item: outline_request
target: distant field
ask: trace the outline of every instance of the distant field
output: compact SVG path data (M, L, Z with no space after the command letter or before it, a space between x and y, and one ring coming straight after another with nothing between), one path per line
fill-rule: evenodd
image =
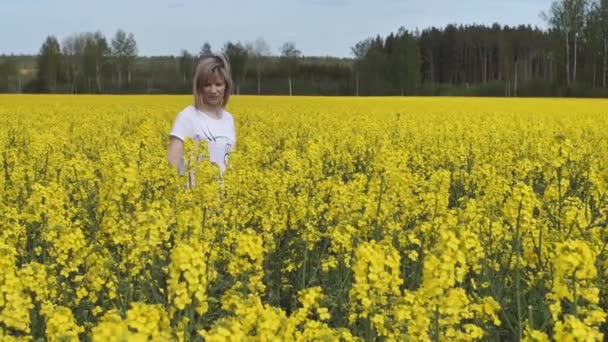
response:
M192 102L190 96L124 96L0 95L0 339L90 340L107 341L126 339L227 341L232 340L464 340L605 340L608 294L608 100L565 99L273 97L232 96L228 109L236 119L237 143L223 178L212 164L191 162L198 186L187 190L185 176L178 176L165 160L168 133L176 113ZM188 159L205 152L187 142Z

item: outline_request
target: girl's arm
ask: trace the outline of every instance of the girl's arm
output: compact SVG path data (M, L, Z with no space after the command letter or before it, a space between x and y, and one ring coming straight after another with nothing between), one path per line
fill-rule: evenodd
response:
M180 161L182 157L183 145L183 141L175 136L171 136L167 154L167 159L169 163L176 167L179 167Z

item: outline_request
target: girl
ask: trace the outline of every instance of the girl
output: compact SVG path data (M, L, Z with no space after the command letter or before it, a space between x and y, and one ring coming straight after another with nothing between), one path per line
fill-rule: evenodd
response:
M233 117L225 108L228 102L233 85L230 73L230 67L225 57L218 55L212 55L202 59L197 66L193 82L194 103L178 113L169 136L170 140L167 156L168 161L179 169L181 175L184 170L182 155L185 138L193 138L197 144L203 142L207 144L210 162L218 166L221 174L225 171L228 157L236 142L236 138Z

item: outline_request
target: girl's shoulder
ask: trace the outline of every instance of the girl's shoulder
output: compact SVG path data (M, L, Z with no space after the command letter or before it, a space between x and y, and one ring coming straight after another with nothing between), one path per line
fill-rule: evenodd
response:
M191 122L189 123L195 122L199 120L201 120L201 115L198 114L196 109L193 105L189 105L180 111L177 115L176 120L184 122Z
M189 117L196 116L196 110L194 106L193 105L189 105L183 109L178 113L178 116L185 116Z
M223 114L229 121L234 122L234 119L231 113L225 110L224 109Z

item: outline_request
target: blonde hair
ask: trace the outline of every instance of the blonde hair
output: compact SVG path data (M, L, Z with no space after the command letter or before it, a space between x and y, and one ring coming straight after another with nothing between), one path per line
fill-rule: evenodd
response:
M223 55L213 54L213 55L202 58L198 64L195 73L193 81L193 85L194 105L197 109L201 109L204 103L203 88L205 84L212 76L217 75L223 78L225 82L225 89L222 104L222 108L227 105L233 86L233 82L231 76L230 66L227 59Z

